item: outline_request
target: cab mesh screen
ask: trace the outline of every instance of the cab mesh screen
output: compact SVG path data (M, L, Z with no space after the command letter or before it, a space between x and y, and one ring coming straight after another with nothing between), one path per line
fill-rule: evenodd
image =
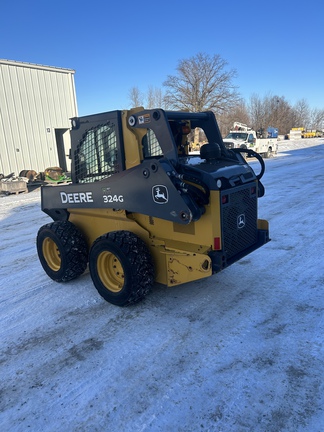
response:
M86 131L78 147L76 157L76 167L75 171L76 175L76 179L78 183L85 183L98 181L108 177L117 172L118 172L117 153L117 141L115 125L111 123L104 125L99 125Z
M146 134L143 138L142 142L143 146L143 150L144 158L154 157L158 156L162 156L163 154L162 150L153 130L149 129L148 129Z

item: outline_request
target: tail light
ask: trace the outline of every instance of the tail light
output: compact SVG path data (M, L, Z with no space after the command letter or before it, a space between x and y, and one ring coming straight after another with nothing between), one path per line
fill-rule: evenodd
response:
M223 195L221 199L222 203L223 204L227 204L229 201L229 196L227 195Z

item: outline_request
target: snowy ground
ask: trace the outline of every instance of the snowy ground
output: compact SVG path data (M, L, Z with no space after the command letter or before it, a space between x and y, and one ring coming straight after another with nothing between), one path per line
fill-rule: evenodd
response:
M88 274L75 281L59 285L47 277L39 264L35 247L35 239L38 228L51 220L40 209L40 191L0 198L0 247L1 251L0 308L1 356L0 431L67 431L164 431L262 431L267 432L290 431L322 432L324 428L324 357L323 340L324 328L323 193L324 139L279 142L279 156L267 160L264 181L266 195L259 201L260 217L270 220L272 242L210 279L168 289L158 285L142 303L126 308L120 308L105 302L97 293Z

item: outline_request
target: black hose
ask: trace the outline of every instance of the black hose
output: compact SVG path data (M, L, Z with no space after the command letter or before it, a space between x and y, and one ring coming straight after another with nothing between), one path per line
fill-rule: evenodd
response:
M201 180L193 176L192 176L185 173L181 175L181 178L186 181L188 181L194 184L194 185L198 185L202 187L204 189L206 197L209 198L210 193L209 189L205 183Z
M209 204L209 194L204 193L201 189L196 186L187 183L182 181L178 178L175 182L175 185L190 196L199 206L204 206L208 204Z
M259 162L261 166L261 170L259 174L257 175L256 176L259 181L263 176L265 171L265 164L263 159L262 156L253 150L252 149L236 148L231 150L235 153L246 153L251 157L255 157Z

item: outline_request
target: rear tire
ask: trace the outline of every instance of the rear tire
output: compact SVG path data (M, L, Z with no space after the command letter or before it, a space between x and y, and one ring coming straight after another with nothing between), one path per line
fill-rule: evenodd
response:
M272 149L270 148L269 147L267 151L264 155L265 158L270 158L272 155Z
M150 253L146 245L138 236L131 232L127 231L115 231L106 234L98 238L93 244L90 251L89 260L89 268L93 282L100 295L107 301L115 305L123 306L138 302L144 298L152 288L154 281L154 268Z
M51 279L58 282L66 282L76 278L84 272L87 266L88 250L87 245L80 230L73 224L68 221L58 221L42 226L39 230L37 236L37 250L39 258L44 270Z

